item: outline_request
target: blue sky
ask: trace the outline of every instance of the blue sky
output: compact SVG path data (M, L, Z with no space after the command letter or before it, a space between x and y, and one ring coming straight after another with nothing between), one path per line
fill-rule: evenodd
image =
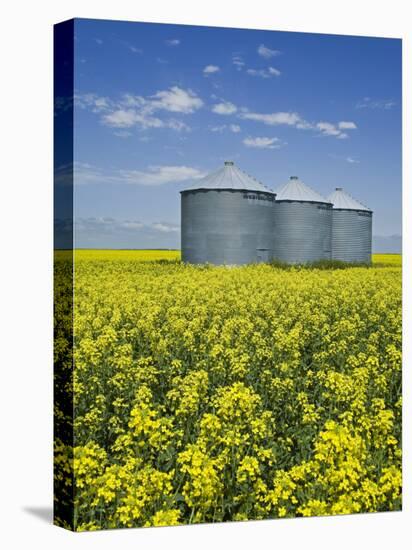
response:
M401 40L389 39L125 22L89 20L75 20L75 190L76 246L81 247L130 247L134 248L179 247L180 199L179 191L210 171L217 170L227 158L272 189L279 187L293 174L325 196L339 185L374 211L374 235L384 236L401 235Z

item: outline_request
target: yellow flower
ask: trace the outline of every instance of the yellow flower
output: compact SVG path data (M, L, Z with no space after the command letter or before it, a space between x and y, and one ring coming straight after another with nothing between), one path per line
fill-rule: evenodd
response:
M402 326L401 321L401 261L394 256L379 256L379 266L335 270L295 267L285 270L264 264L230 268L181 264L178 251L100 251L84 250L75 252L74 312L70 314L72 264L67 253L56 253L56 383L60 398L74 393L74 411L60 402L55 407L56 432L63 435L55 441L55 482L64 504L73 498L77 530L333 514L339 514L400 509L402 496L401 399Z

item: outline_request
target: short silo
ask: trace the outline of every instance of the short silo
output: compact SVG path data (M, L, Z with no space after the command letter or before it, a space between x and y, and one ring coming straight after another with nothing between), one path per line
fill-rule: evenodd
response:
M333 204L332 225L332 258L338 260L354 263L370 263L371 259L372 235L372 211L345 192L342 188L338 187L328 198Z
M273 233L273 214L275 195L271 190L235 166L233 162L227 160L221 169L198 181L195 186L181 191L181 248L183 261L196 264L207 263L219 265L239 265L257 262L264 262L272 259Z
M295 176L291 176L288 182L275 193L277 193L274 211L274 258L287 263L296 264L312 262L325 259L331 259L332 204L327 200L301 181Z

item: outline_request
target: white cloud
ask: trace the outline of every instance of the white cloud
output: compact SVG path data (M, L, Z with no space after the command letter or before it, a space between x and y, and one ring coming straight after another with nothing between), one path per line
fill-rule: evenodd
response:
M105 115L102 118L103 123L113 127L121 128L125 128L130 127L136 124L136 115L135 111L131 110L122 110L120 109Z
M129 46L130 51L134 52L132 53L142 54L143 52L143 50L132 45Z
M141 107L145 105L146 104L146 100L141 96L125 93L127 94L123 94L122 99L119 103L123 106L132 107Z
M350 130L358 128L354 122L342 121L336 124L324 121L313 123L304 120L298 113L294 112L257 113L249 112L248 109L242 108L240 113L238 116L243 119L258 121L270 126L283 125L291 126L301 130L314 130L320 132L320 135L336 137L338 139L348 139L348 134L341 130L346 129Z
M121 130L113 132L114 135L118 137L125 138L132 136L132 133L128 131Z
M178 131L189 131L190 127L180 120L159 118L158 111L164 111L186 115L194 112L203 105L203 101L190 89L182 89L177 86L173 86L167 90L162 90L147 98L129 93L125 94L118 100L114 100L91 93L74 96L74 103L76 107L89 110L100 115L101 124L115 128L129 128L137 126L143 129L154 128L168 128ZM57 108L61 110L63 106L57 105Z
M276 76L280 76L281 72L277 69L272 67L269 67L268 70L269 74Z
M61 168L61 171L56 175L58 176L57 183L66 183L78 185L82 185L104 183L114 183L115 181L112 175L103 173L100 169L87 163L75 162L71 165L67 165Z
M356 103L356 108L362 108L379 109L388 110L392 108L398 104L394 100L390 99L373 99L369 97L365 97Z
M173 112L178 112L187 114L191 113L203 106L203 102L191 89L185 90L176 86L174 86L167 90L158 92L152 96L151 106L155 109L162 109Z
M182 165L167 165L149 166L146 170L114 169L106 170L87 163L75 162L76 163L63 165L57 168L54 175L56 184L61 185L77 185L120 184L153 186L199 179L205 176L205 172L193 167Z
M181 131L185 131L189 132L191 129L187 124L179 120L173 119L171 119L165 123L167 127L180 132Z
M95 105L95 109L100 111L103 110L107 109L109 106L107 99L103 97L99 97L97 98L96 98L94 103Z
M75 224L75 243L78 248L143 249L163 248L168 249L179 249L180 224L171 220L154 220L150 223L144 223L139 220L131 220L115 219L110 217L86 218L76 217ZM64 243L64 236L68 234L70 238L66 238L66 246L70 246L73 229L69 220L56 220L60 240Z
M257 51L260 56L267 59L280 55L281 51L271 49L262 44L258 47Z
M347 133L342 131L342 129L357 129L355 123L351 122L339 122L337 125L332 123L326 122L318 122L315 127L320 131L321 135L329 136L333 136L339 139L346 139L349 137Z
M119 226L122 228L130 230L134 230L143 228L144 226L144 224L143 223L139 221L134 221L127 220L119 222Z
M257 137L253 138L250 137L243 139L243 144L248 147L264 149L276 149L281 147L279 138L273 137L275 138L263 137Z
M268 78L269 77L265 70L263 68L262 70L252 69L250 69L250 68L246 70L247 74L254 76L260 76L264 78Z
M300 121L296 123L296 128L298 129L309 130L314 129L314 125L311 123L307 121L303 120Z
M234 55L232 58L232 61L236 68L236 69L240 71L244 67L245 63L242 58L238 55Z
M227 127L227 125L217 125L219 126L214 126L210 127L210 131L218 133L222 133Z
M280 76L281 72L279 70L272 67L267 68L269 69L254 69L250 68L246 70L247 74L251 75L252 76L257 76L263 78L270 78L273 76Z
M297 113L293 112L278 112L265 114L259 113L255 113L244 110L239 116L244 119L253 120L257 121L262 122L267 125L273 125L271 126L282 125L295 126L299 123L303 122L301 118Z
M139 220L120 220L109 217L76 217L75 224L76 240L80 237L84 237L88 235L92 237L103 235L107 236L115 234L144 234L149 235L152 233L174 233L180 231L180 226L175 223L166 222L162 221L149 223L144 223ZM57 220L62 226L62 220Z
M74 93L74 106L78 108L85 109L90 109L91 111L96 113L109 110L112 106L111 101L106 97L99 96L93 93L79 94Z
M220 71L220 67L215 65L206 65L203 70L203 74L206 76Z
M214 126L210 127L210 131L214 132L221 133L226 130L228 130L234 133L238 133L241 132L241 127L236 124L232 124L228 125L224 124L222 125Z
M150 186L155 185L160 185L168 183L179 182L198 179L205 176L206 174L198 169L186 166L150 166L147 171L133 170L124 170L120 171L120 175L121 183L127 183L141 185L146 185Z
M96 38L95 41L98 45L102 45L103 44L103 40L102 40L98 38Z
M130 128L134 126L138 126L144 130L151 128L169 128L178 131L191 131L190 127L185 123L179 120L174 119L162 120L160 118L147 115L145 112L137 112L132 109L128 110L118 110L109 114L103 115L101 120L104 125L115 128Z
M179 232L180 230L179 226L178 225L165 223L156 222L151 224L151 227L156 230L162 232L170 233L171 232Z
M333 124L328 122L318 122L316 125L317 129L324 135L333 136L337 136L341 134L340 130Z
M342 121L338 123L339 130L340 129L347 129L345 130L352 129L357 129L357 125L353 122L351 121Z
M356 164L361 162L355 158L350 156L346 157L341 155L338 155L333 153L328 155L331 158L347 162L351 164Z
M170 39L165 41L165 43L169 46L178 46L180 43L181 42L180 39Z
M139 112L133 109L119 109L102 116L102 123L110 127L123 128L129 128L138 125L144 129L151 128L159 128L167 126L160 118L150 116L143 112Z
M237 111L237 107L232 103L227 101L223 101L223 102L216 104L212 107L212 111L215 113L222 115L228 115L233 114Z

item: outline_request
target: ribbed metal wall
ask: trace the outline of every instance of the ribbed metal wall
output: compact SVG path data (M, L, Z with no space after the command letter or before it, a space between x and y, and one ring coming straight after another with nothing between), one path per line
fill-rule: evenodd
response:
M191 190L181 192L181 245L183 261L197 264L208 263L219 265L241 265L256 262L263 262L271 259L273 252L273 230L275 195L270 193L235 190Z
M332 216L332 258L338 260L349 262L355 262L370 263L371 259L372 235L372 212L340 209L334 209Z
M273 256L281 261L293 264L311 262L326 259L331 259L332 239L332 205L325 203L290 201L276 201L274 211L274 238L273 245L274 251Z

